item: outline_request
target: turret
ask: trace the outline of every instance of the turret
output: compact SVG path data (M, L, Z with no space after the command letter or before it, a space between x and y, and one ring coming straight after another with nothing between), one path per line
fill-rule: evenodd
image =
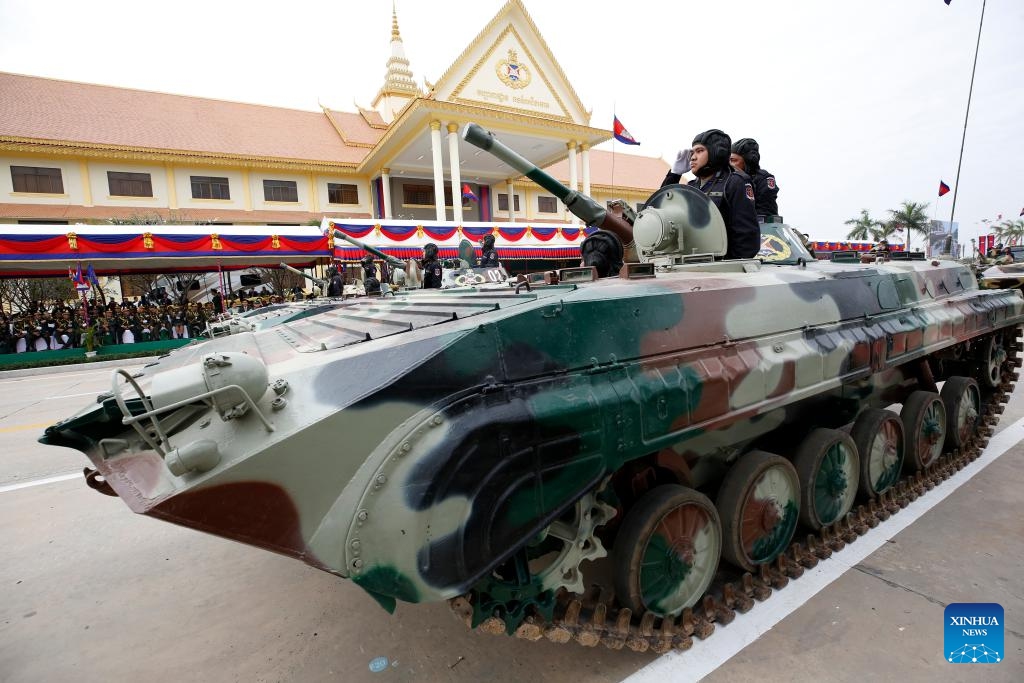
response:
M632 224L623 216L610 212L590 197L565 186L496 139L494 134L471 122L464 128L463 137L466 141L495 156L559 198L572 213L589 225L600 229L580 245L584 265L594 265L601 276L615 274L623 262L637 262L676 263L691 255L699 254L706 258L723 256L728 246L724 222L717 208L704 194L688 186L672 185L661 188L651 196Z

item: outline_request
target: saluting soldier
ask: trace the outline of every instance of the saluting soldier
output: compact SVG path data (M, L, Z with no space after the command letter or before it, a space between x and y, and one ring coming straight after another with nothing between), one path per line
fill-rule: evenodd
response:
M761 246L760 230L755 209L753 186L730 167L731 138L721 130L711 129L697 135L693 140L691 151L684 150L679 153L677 161L664 180L662 186L679 183L683 163L689 158L690 170L697 177L688 184L704 193L719 209L725 224L727 236L727 250L724 258L729 259L755 258Z
M482 244L482 253L480 262L480 266L492 268L500 266L498 255L495 246L495 238L493 234L488 234L483 237Z

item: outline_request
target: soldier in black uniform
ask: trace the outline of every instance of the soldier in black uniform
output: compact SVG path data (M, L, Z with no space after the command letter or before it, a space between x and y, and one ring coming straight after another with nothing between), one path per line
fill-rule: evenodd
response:
M727 134L717 129L711 129L700 134L693 139L691 152L690 169L698 178L688 183L708 196L720 211L725 223L728 243L725 259L754 258L760 250L760 229L755 211L753 186L729 166L731 140ZM673 170L667 174L661 186L678 183L682 174Z
M363 272L363 283L366 295L379 295L381 292L381 283L378 278L373 256L370 254L366 254L361 261L361 265Z
M440 288L442 283L442 266L438 259L438 251L437 246L433 243L427 243L423 248L423 259L421 263L423 278L423 288Z
M497 252L495 248L495 239L493 234L486 234L482 241L482 254L480 262L480 267L496 267L500 266Z
M340 273L337 267L331 267L329 275L327 289L325 295L329 297L335 297L342 296L344 287L344 283Z
M779 215L777 201L778 187L774 175L760 167L759 146L755 139L745 138L733 144L731 148L730 164L738 171L744 172L751 178L755 195L755 204L756 214L761 217Z

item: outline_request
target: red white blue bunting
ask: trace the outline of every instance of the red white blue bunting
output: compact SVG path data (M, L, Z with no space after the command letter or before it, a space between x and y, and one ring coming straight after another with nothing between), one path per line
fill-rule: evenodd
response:
M548 224L490 223L476 222L457 225L453 223L421 222L405 220L337 220L325 219L321 227L326 231L330 227L397 258L419 258L422 253L422 246L431 242L437 245L442 259L458 256L458 245L464 238L474 244L479 256L481 242L486 235L494 235L496 248L500 259L566 259L579 257L579 242L594 229L571 225ZM337 237L335 243L335 259L350 260L361 258L366 252Z
M93 226L89 225L17 226L0 226L0 276L66 274L69 267L81 262L92 265L96 273L104 275L132 272L208 271L220 268L235 269L265 265L275 267L283 261L293 265L310 265L330 258L329 238L315 226L142 226Z

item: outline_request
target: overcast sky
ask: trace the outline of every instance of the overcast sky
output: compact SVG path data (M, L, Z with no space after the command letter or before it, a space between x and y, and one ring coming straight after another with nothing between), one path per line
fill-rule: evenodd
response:
M526 7L586 107L593 109L592 126L611 128L613 110L642 145L628 151L670 159L700 131L717 126L735 138L754 137L761 143L762 166L776 174L780 186L779 207L787 221L819 239L841 239L849 229L842 223L864 208L880 218L904 200L928 202L937 219L949 219L954 194L937 199L939 180L954 186L982 1L976 0L861 0L720 0L708 2L641 0L579 3L525 0ZM109 0L0 0L0 70L19 73L312 110L319 104L350 111L369 104L382 82L389 53L391 0L347 0L116 2ZM982 219L1016 218L1024 206L1024 130L1024 57L1020 47L1024 26L1024 1L993 0L987 4L956 207L962 242L984 231ZM417 81L435 81L503 5L503 0L396 0L406 53Z

